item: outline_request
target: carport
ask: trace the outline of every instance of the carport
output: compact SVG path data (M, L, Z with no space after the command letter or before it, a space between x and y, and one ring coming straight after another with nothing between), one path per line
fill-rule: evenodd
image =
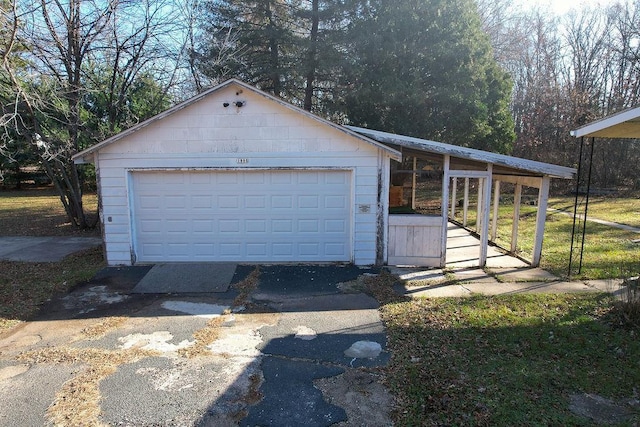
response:
M446 252L449 223L454 217L458 206L464 211L460 225L466 227L472 187L477 193L477 206L475 230L480 240L478 259L478 267L486 266L489 243L496 239L499 206L501 194L501 184L508 183L514 186L514 203L513 222L509 252L514 254L517 248L520 208L524 186L537 189L537 210L533 255L529 261L532 266L539 266L541 256L548 198L551 178L574 179L576 169L432 141L355 127L348 127L353 131L402 152L403 162L392 163L390 199L394 197L394 174L409 176L410 195L407 199L408 214L389 214L389 264L415 264L431 266L443 266L447 265ZM431 179L438 174L441 178L441 196L433 210L426 214L416 215L416 191L421 175ZM414 243L417 235L420 243ZM420 231L425 228L431 230L427 232Z
M579 161L576 183L572 235L572 242L569 265L569 277L573 274L573 264L578 256L578 267L575 273L580 274L582 266L586 227L589 203L589 198L591 191L592 167L596 138L613 139L640 139L640 107L633 107L588 124L570 132L573 137L580 138ZM586 195L583 204L579 197L580 188L583 184L586 185ZM586 184L583 176L586 172ZM590 152L586 153L585 148Z

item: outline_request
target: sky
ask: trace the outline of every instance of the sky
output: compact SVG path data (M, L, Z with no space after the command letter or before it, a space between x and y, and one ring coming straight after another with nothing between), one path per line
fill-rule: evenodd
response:
M572 10L579 10L599 5L604 6L616 3L614 0L519 0L524 7L531 6L540 6L544 9L549 9L558 15L562 15Z

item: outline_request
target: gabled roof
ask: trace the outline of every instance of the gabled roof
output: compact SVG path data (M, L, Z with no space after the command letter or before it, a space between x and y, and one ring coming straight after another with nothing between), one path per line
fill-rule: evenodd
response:
M72 156L73 162L82 162L82 159L98 151L103 148L120 140L181 110L191 105L212 94L232 85L240 86L243 90L247 90L279 104L284 107L294 111L318 122L331 127L350 136L366 142L390 154L393 159L401 160L401 153L394 149L386 145L331 122L293 105L281 99L261 91L256 88L237 79L230 79L195 96L138 124Z
M576 173L576 169L530 160L474 149L428 140L351 126L346 126L353 131L385 144L388 144L422 152L443 155L449 155L456 158L477 162L488 163L506 168L525 172L529 174L542 175L557 178L572 179Z
M640 138L640 107L635 107L620 112L588 124L570 132L571 136L578 137L624 138Z

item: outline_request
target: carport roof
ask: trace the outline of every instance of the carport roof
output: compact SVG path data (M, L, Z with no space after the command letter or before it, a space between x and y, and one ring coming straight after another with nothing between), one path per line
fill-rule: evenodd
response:
M351 126L347 126L350 130L385 144L419 152L440 155L447 155L467 161L485 163L498 166L501 170L495 172L524 176L548 176L553 178L572 179L576 173L576 169L562 166L484 151L428 140Z
M570 132L573 137L590 137L613 138L640 138L640 107L634 107L590 123Z

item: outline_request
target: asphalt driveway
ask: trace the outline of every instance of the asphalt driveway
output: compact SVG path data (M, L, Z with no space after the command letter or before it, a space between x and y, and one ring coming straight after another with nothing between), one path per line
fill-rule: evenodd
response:
M234 426L239 425L315 426L344 425L390 425L391 398L381 383L377 368L387 363L386 338L375 300L361 293L343 293L341 284L355 280L361 275L377 273L352 266L260 266L235 265L228 286L216 286L215 292L189 291L158 294L133 292L153 268L149 266L104 269L92 281L44 307L38 319L24 324L0 338L0 426L37 426L49 424L170 425ZM190 282L189 274L181 273L175 281Z

